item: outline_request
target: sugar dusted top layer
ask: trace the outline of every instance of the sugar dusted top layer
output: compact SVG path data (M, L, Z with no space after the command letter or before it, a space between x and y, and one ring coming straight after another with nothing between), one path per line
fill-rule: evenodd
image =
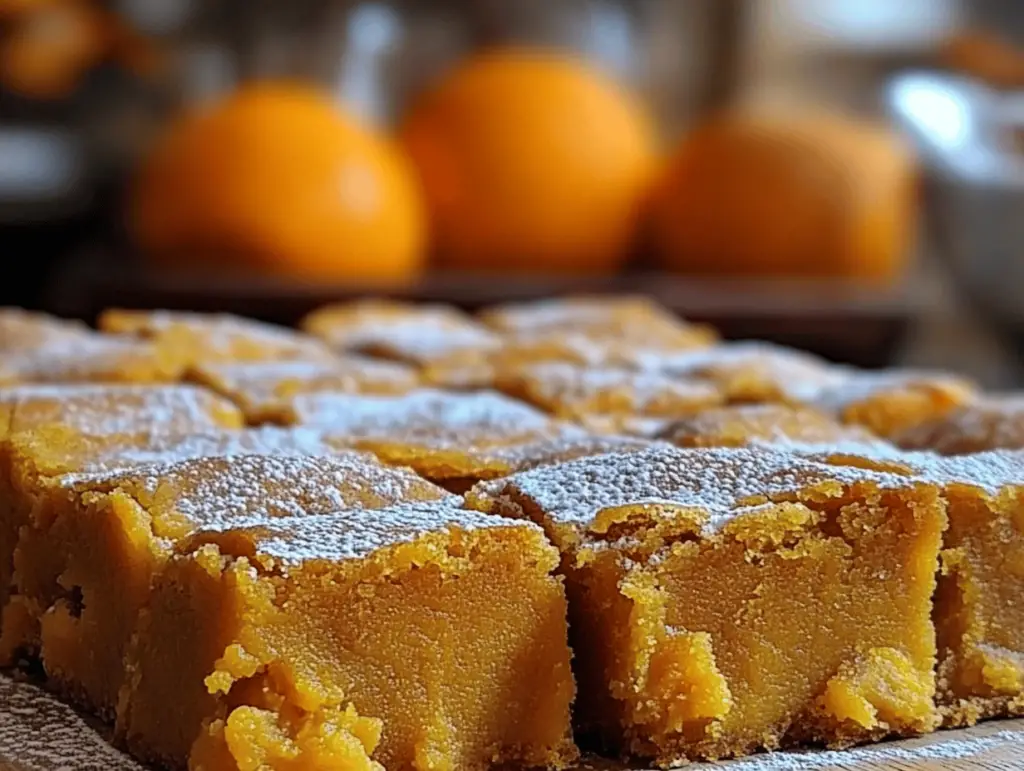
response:
M461 393L430 390L421 390L395 397L326 393L297 396L290 405L296 422L322 426L334 436L425 443L435 446L450 445L455 447L488 446L507 444L527 436L553 435L557 433L553 421L538 410L494 392Z
M209 428L241 426L242 419L236 408L230 403L206 390L190 386L40 385L26 385L0 388L0 409L10 413L10 431L27 430L51 423L61 423L74 430L96 434L127 434L145 431L161 431L182 433Z
M510 386L522 390L527 398L547 409L558 410L626 411L641 414L685 414L688 410L719 404L722 398L718 389L710 383L671 377L655 372L642 372L611 368L586 368L563 362L545 362L525 368L508 379Z
M271 402L294 393L311 392L321 390L327 391L400 393L412 389L417 383L416 372L409 367L395 362L377 360L362 356L348 355L320 361L294 360L279 360L201 364L195 368L195 374L203 382L232 397L249 405Z
M281 428L267 427L239 430L206 430L184 434L161 432L145 432L129 435L98 435L81 434L61 428L46 428L15 435L9 440L13 455L35 465L43 473L93 473L146 465L175 463L195 458L243 455L328 455L336 452L335 446L326 440L318 430L304 427Z
M61 319L43 314L10 307L0 307L0 350L7 354L14 351L28 351L54 342L88 338L91 334L88 328L80 322Z
M311 561L341 561L361 558L379 549L413 541L424 535L454 529L465 531L514 527L536 528L531 523L489 516L461 508L462 498L451 496L439 501L403 503L369 512L361 510L344 510L322 515L296 518L242 526L231 531L243 533L253 541L258 554L292 566ZM191 539L191 543L201 543L209 532L201 530Z
M639 452L596 456L524 472L509 478L502 494L527 498L556 522L586 528L602 510L620 506L658 505L671 508L698 508L710 514L709 527L714 528L725 523L740 509L760 499L795 493L811 485L832 481L845 485L871 483L885 489L898 489L909 484L905 476L813 461L784 451L766 447L689 450L659 446Z
M498 336L451 307L428 305L418 306L380 301L365 301L325 308L309 316L305 323L307 329L339 350L365 351L415 363L424 363L444 358L463 351L484 351L498 348Z
M166 338L171 335L180 343L193 345L201 354L198 358L206 360L223 358L244 360L284 358L325 358L330 354L319 341L290 329L228 314L208 314L162 310L150 311L129 311L113 309L106 312L100 317L100 327L110 332L148 338Z
M91 474L71 474L58 478L56 484L62 489L83 493L89 491L111 492L120 489L137 499L154 517L154 525L160 535L162 521L180 532L184 518L186 531L199 527L227 527L241 520L302 516L350 508L377 508L401 501L438 499L445 492L405 469L384 466L367 455L353 452L343 452L333 456L251 455L194 459Z
M673 423L660 434L661 438L686 446L742 445L754 442L807 442L816 443L877 441L862 427L844 425L816 410L771 403L728 406L704 411Z
M180 364L166 356L152 344L139 340L93 334L69 337L50 341L37 347L16 351L5 356L0 363L0 379L9 382L168 382L176 379L180 373Z

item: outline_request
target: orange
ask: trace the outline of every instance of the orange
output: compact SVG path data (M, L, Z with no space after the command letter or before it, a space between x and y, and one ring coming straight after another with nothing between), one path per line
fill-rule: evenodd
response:
M731 114L714 118L683 139L654 190L651 206L651 239L657 258L664 267L692 273L766 276L847 277L877 282L892 281L904 271L916 230L916 176L913 155L901 139L887 128L830 114L775 113Z
M210 107L189 111L177 120L143 166L134 192L129 220L142 248L163 261L239 266L261 273L313 281L389 282L413 277L422 266L426 228L415 179L402 155L389 141L343 113L328 97L307 86L277 82L248 85Z
M652 127L643 109L615 83L585 65L550 53L511 48L482 53L462 64L419 98L406 117L400 134L420 174L432 222L438 259L445 265L462 268L538 271L605 272L619 267L628 256L636 231L641 200L656 164Z
M65 98L76 88L89 68L105 57L109 41L108 30L103 16L87 2L80 0L51 0L33 4L19 3L10 10L13 20L7 33L0 41L0 79L7 88L26 97L45 99Z

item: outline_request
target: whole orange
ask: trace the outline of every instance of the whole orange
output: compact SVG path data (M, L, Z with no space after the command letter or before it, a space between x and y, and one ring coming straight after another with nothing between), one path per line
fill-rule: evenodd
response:
M654 132L642 107L612 81L583 64L552 53L503 48L484 53L465 61L415 102L403 123L401 137L419 173L432 223L438 259L445 265L462 268L537 271L599 272L617 269L628 255L636 233L641 201L655 168Z
M899 136L885 127L824 112L775 111L724 115L711 120L684 137L656 185L651 204L651 241L662 266L692 273L813 277L846 277L885 283L900 276L910 256L917 225L916 170L913 154Z
M191 260L239 264L260 272L316 281L394 281L415 275L423 265L425 226L419 191L403 154L386 139L343 113L327 96L310 87L287 83L263 83L246 86L214 105L189 111L176 120L141 169L134 191L130 216L132 228L143 248L157 259L185 262Z

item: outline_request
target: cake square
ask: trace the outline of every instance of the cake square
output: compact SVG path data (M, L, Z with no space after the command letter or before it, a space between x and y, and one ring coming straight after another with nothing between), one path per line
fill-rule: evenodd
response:
M78 385L38 384L0 387L0 437L7 433L33 429L48 424L60 424L88 434L130 434L138 432L160 431L179 433L211 428L240 428L245 423L241 413L231 402L204 389L182 385L148 386L86 384Z
M669 764L689 759L717 759L809 740L833 746L932 730L939 723L934 705L936 645L931 613L945 514L937 486L898 474L816 462L773 448L681 449L658 447L626 455L605 455L532 470L476 487L466 499L473 507L540 523L563 555L578 686L577 727L607 747Z
M600 296L596 295L579 295L569 297L500 305L483 310L478 316L485 324L511 337L567 332L584 333L591 337L622 338L657 340L663 348L683 349L704 347L717 340L717 334L709 327L686 322L649 298L637 295Z
M719 387L730 403L760 403L765 402L803 405L815 398L824 388L844 380L844 375L835 367L819 357L795 349L763 342L728 342L701 350L685 352L652 364L652 368L672 376L710 381Z
M212 314L159 310L150 311L138 310L108 309L101 314L98 321L99 328L108 333L146 340L178 357L187 364L215 361L258 361L272 359L307 359L316 360L330 358L330 351L317 340L294 330L228 314Z
M316 426L336 440L375 454L386 463L411 467L423 476L444 486L450 481L489 478L506 473L507 464L495 458L495 451L568 436L585 437L583 430L556 420L530 406L495 392L462 393L423 389L398 396L328 393L300 394L292 399L280 417L280 422Z
M24 385L0 388L0 457L3 452L4 441L10 434L54 424L61 424L71 429L95 435L130 435L153 432L183 434L191 431L241 427L243 421L239 410L229 402L205 390L184 386L44 385ZM0 466L0 610L6 606L13 573L13 555L24 513L14 509L12 483L7 470Z
M895 434L892 439L898 446L911 450L930 450L945 455L957 455L1004 449L1009 450L1024 449L1024 396L1016 394L979 397L946 413L912 426Z
M471 359L499 348L500 337L451 306L428 304L411 304L381 300L366 300L327 306L308 315L302 324L303 329L323 340L335 350L361 353L421 365L440 360Z
M119 733L139 757L179 767L191 753L192 768L268 767L283 756L302 767L350 767L350 754L366 769L365 753L385 768L449 768L475 771L499 764L560 768L576 758L568 717L574 692L567 641L565 596L561 579L552 575L559 558L537 527L459 509L459 498L427 503L404 504L377 511L341 511L328 515L202 530L189 537L155 579L152 601L142 620L130 664L132 684L120 715Z
M31 583L47 590L25 598L46 609L40 621L41 659L50 684L63 694L103 715L112 715L123 680L125 655L139 609L146 603L152 574L171 553L176 543L201 527L225 526L234 521L306 516L346 507L378 508L400 500L436 499L445 493L409 471L381 465L369 456L352 452L326 456L243 455L201 458L90 474L68 474L41 488L32 512L32 526L48 542L50 557L44 565L31 566L48 574L33 575Z
M958 408L976 399L975 385L965 378L947 373L908 369L904 370L866 371L838 369L843 378L821 389L808 403L846 423L861 425L880 437L889 438L910 431L916 426L940 420Z
M47 342L39 347L20 350L5 355L0 364L0 383L169 383L178 381L184 370L184 362L175 352L143 341L95 335L79 336Z
M46 527L36 527L32 517L33 506L53 479L67 473L84 474L199 458L253 454L270 455L330 455L338 448L314 429L269 427L237 431L208 429L186 434L148 431L131 434L83 434L58 424L13 434L0 443L0 490L6 513L3 548L7 592L0 599L0 666L9 666L20 660L32 661L39 649L39 617L60 595L57 579L61 568L52 561L60 555L52 548Z
M633 418L650 418L665 421L686 416L723 404L723 395L712 383L670 377L654 372L641 372L610 368L586 368L562 362L548 362L514 369L498 377L497 386L502 392L531 404L559 418L581 422L600 417L602 427L609 432L617 432Z
M28 311L20 308L0 307L0 349L5 355L20 351L31 351L52 343L63 342L90 337L92 333L82 322L61 319L46 314Z
M250 424L259 424L273 418L276 411L280 410L282 401L295 394L326 391L390 394L404 393L416 387L420 381L416 371L406 365L354 355L346 355L323 361L277 360L257 362L217 362L197 365L190 370L190 379L225 396L241 408Z
M739 447L757 443L797 443L815 446L847 444L875 444L882 441L862 427L843 424L822 412L811 408L772 403L757 404L739 404L709 409L674 422L659 433L658 438L681 447Z
M948 725L970 725L983 718L1024 715L1024 606L1020 599L1024 594L1024 451L999 451L945 458L914 452L900 459L915 475L942 486L947 503L949 529L944 538L941 573L935 600L935 617L938 640L938 702Z

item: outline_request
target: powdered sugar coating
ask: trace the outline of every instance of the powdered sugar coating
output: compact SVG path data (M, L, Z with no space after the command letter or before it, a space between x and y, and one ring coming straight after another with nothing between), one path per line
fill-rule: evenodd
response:
M708 379L722 386L731 397L744 399L754 396L772 397L798 403L807 403L814 399L826 388L839 384L846 379L846 374L816 356L794 349L768 343L752 341L748 342L725 343L702 350L683 353L677 356L648 362L651 368L677 376ZM737 393L728 393L736 388Z
M503 494L529 499L556 522L586 528L602 510L615 507L651 505L678 508L697 508L710 514L709 529L715 529L729 520L750 501L795 493L811 485L830 481L845 485L869 482L883 489L905 489L909 483L905 476L819 462L770 447L695 449L679 449L660 446L634 453L596 456L524 472L508 478Z
M373 439L422 443L437 447L486 447L512 443L559 433L556 425L548 416L529 406L494 392L459 393L424 389L395 397L350 394L322 393L296 396L291 402L289 410L296 423L321 426L335 436L363 440Z
M209 457L229 457L237 455L331 455L339 449L314 428L281 428L268 426L234 431L225 430L219 431L205 430L181 435L163 432L141 432L129 436L117 435L97 436L87 435L55 436L39 431L16 435L9 440L14 454L24 453L30 461L40 465L44 470L56 467L64 473L93 473L146 465L175 463L189 459Z
M177 385L162 386L74 385L25 385L0 388L0 410L10 414L10 431L31 429L50 423L60 423L72 429L93 434L127 434L143 431L162 431L180 433L208 428L241 426L242 416L231 403L202 388Z
M167 357L153 344L133 339L96 335L84 335L51 341L38 347L5 355L0 364L0 380L8 382L44 383L51 382L170 382L179 378L181 370L180 362Z
M722 394L710 383L667 376L656 372L633 371L614 368L586 368L563 362L545 362L522 368L500 380L505 390L551 412L569 417L581 414L614 412L641 415L676 417L722 403Z
M20 771L144 771L143 767L112 747L73 710L39 688L29 684L17 682L0 673L0 767Z
M405 500L431 500L444 496L443 491L407 470L382 465L369 456L353 452L341 452L331 456L269 455L237 455L226 457L208 457L91 474L70 474L57 478L57 487L76 492L125 490L149 509L155 520L169 514L187 520L192 527L226 528L238 521L307 515L357 507L364 508L379 507Z
M100 328L110 332L168 341L192 348L193 358L197 360L235 359L242 360L283 359L289 358L314 359L329 357L329 351L321 342L294 330L229 314L208 314L178 311L129 311L113 309L104 313L99 320Z
M271 405L292 394L320 391L362 392L369 393L402 393L415 387L418 381L415 371L409 367L396 362L377 360L362 356L350 355L319 361L295 360L277 360L202 364L193 369L193 378L227 396L248 409Z
M325 308L310 315L304 323L305 327L339 350L363 352L418 364L423 364L466 352L483 352L499 348L500 338L492 332L451 307L434 305L408 305L383 301L363 301Z
M820 410L834 414L840 414L851 405L889 391L918 390L930 392L956 402L964 402L974 394L974 386L967 379L944 372L921 370L909 370L864 371L837 367L834 371L841 377L837 381L822 388L810 401Z
M89 338L92 333L84 324L18 308L8 307L0 307L0 350L7 354L17 351L30 351L42 346L68 340Z
M232 531L241 530L253 540L258 555L270 557L285 566L296 566L309 561L340 562L362 558L381 548L414 541L423 535L457 529L463 531L515 527L539 530L530 523L494 517L461 508L462 499L455 495L439 501L403 503L372 511L346 510L320 515L244 525ZM202 542L204 531L198 531L192 540Z

